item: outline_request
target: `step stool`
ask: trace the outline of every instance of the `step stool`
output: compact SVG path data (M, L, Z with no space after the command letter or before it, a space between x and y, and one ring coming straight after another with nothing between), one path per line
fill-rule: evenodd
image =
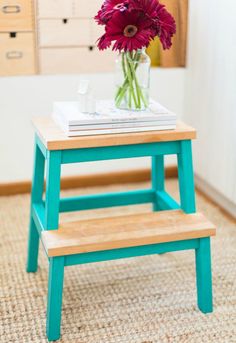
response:
M212 312L211 256L210 258L210 237L215 235L215 227L201 213L195 213L195 200L192 163L191 139L195 138L196 133L194 129L180 122L175 130L113 135L93 136L68 138L49 117L36 117L33 122L36 130L35 161L31 200L31 209L28 248L27 272L37 272L39 241L40 237L49 261L47 320L47 336L49 341L60 339L60 330L64 267L72 265L169 252L190 249L194 249L196 256L196 269L198 304L200 310L205 313ZM152 188L148 189L124 192L81 196L69 198L60 198L60 178L61 164L136 157L150 156L152 160ZM143 203L152 203L154 212L149 213L73 222L59 225L59 212L74 211ZM180 195L180 205L165 191L164 161L164 155L176 154L178 159L178 168ZM46 188L45 201L43 197L45 161L46 163Z

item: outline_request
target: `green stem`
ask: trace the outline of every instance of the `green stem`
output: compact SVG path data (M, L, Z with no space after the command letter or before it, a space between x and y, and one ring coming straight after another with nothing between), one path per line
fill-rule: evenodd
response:
M130 89L128 90L129 100L128 99L129 108L133 107L132 106L132 100L131 93Z
M126 91L127 91L128 87L129 84L127 82L127 84L119 89L122 91L120 91L115 100L116 100L117 107L118 106L119 106L122 100L125 95Z
M142 90L140 88L140 95L144 104L147 109L148 105L148 104L146 100L144 95L143 94Z
M125 93L128 88L129 84L129 81L125 67L125 54L123 51L122 56L122 67L125 79L124 80L123 84L119 89L116 94L115 100L117 105L119 106L120 102L121 102L123 97L124 97ZM137 61L139 61L140 57L140 52L136 52L134 56L134 60ZM138 63L136 63L135 66L135 70L137 69L138 65ZM124 69L123 66L123 62L124 64Z
M133 63L135 62L132 60L132 56L130 52L129 53L129 64L131 69L132 77L134 81L136 89L137 98L138 106L139 110L141 107L141 101L140 92L141 90L137 80L136 73ZM135 61L135 58L134 59Z
M122 56L122 66L124 77L125 79L127 74L126 72L125 61L125 54L123 51Z
M138 108L141 108L141 103L140 98L141 98L146 108L147 106L147 102L144 95L143 94L141 87L140 87L137 79L136 70L134 68L132 62L131 64L132 72L136 88L137 96L138 96L138 100L140 107ZM139 56L137 55L138 58L137 63L137 65L140 58L140 54ZM137 53L138 55L138 52Z
M126 56L127 72L128 77L129 81L129 86L131 94L131 97L133 97L134 103L136 108L138 108L138 104L136 98L136 97L133 86L133 80L131 68L129 58L127 54Z
M141 109L142 101L146 108L147 106L147 102L140 86L137 78L136 71L141 54L139 51L133 52L135 53L129 52L128 53L122 52L122 68L124 76L124 81L122 86L118 90L115 98L116 106L119 107L124 97L127 96L128 98L128 105L130 109L132 106L132 98L136 109Z

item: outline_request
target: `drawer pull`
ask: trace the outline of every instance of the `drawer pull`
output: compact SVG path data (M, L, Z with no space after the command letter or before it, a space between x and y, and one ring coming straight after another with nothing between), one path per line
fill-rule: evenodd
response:
M6 14L12 14L21 12L21 7L18 5L7 5L2 7L2 12Z
M9 33L10 38L16 38L16 34L18 33L14 32L10 32L10 35Z
M10 51L6 53L6 58L9 59L21 59L23 57L23 53L19 51Z

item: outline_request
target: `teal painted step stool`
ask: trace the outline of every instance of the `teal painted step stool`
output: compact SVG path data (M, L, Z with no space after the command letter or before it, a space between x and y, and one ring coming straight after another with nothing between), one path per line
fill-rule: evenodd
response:
M64 267L72 265L154 254L191 249L195 250L198 306L201 311L205 313L212 312L212 299L210 237L215 234L215 227L201 214L195 212L195 201L192 160L191 141L196 135L195 130L180 122L177 126L176 130L114 135L94 136L67 138L51 119L47 117L39 117L34 119L34 126L36 131L35 160L32 189L27 268L27 272L37 272L39 240L41 239L49 261L48 295L47 314L47 336L49 341L60 339L60 331ZM62 164L136 157L150 156L152 160L152 185L150 189L66 198L60 198L60 177ZM150 213L74 222L59 225L59 212L65 212L144 203L152 203L154 212ZM164 160L164 155L177 154L180 197L180 205L165 191ZM44 176L46 168L46 189L45 200L43 200Z

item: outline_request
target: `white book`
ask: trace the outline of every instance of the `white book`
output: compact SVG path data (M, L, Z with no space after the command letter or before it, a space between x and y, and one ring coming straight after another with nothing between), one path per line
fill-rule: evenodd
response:
M89 125L72 125L68 127L67 128L68 131L74 131L91 130L110 129L128 128L139 127L155 126L155 127L172 125L176 125L176 121L172 120L168 120L170 121L158 121L160 122L154 121L142 122L114 123L97 124Z
M121 110L116 108L112 100L103 100L97 102L96 109L96 113L92 114L81 113L79 110L78 102L54 102L53 111L54 117L60 117L65 126L69 128L69 127L78 125L92 125L100 123L101 124L108 124L136 122L163 121L176 120L176 114L171 112L158 103L152 100L150 104L148 109L141 111L135 111Z
M83 136L102 135L109 134L113 134L132 133L139 132L167 130L172 130L176 128L176 125L163 125L165 126L161 126L155 127L156 126L146 127L136 127L130 128L110 129L91 130L71 131L65 131L68 137Z

